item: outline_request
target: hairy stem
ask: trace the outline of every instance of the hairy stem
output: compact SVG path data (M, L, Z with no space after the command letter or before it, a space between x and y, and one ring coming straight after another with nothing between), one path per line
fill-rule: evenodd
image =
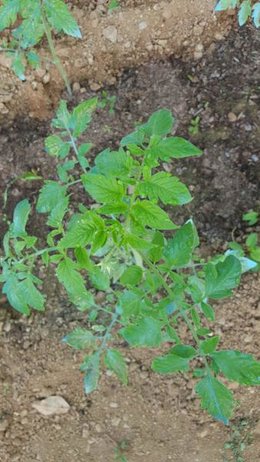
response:
M50 28L44 12L42 8L42 19L45 32L49 47L53 60L53 62L56 66L65 84L69 97L73 96L72 95L72 91L68 77L64 67L61 61L56 52L56 51L52 37L51 29Z

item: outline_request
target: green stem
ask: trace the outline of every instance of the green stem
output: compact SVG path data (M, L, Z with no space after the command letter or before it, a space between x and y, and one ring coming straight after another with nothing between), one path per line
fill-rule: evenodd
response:
M114 313L113 316L112 320L108 327L104 336L101 344L98 350L99 352L99 353L106 348L107 342L110 336L110 333L114 325L117 321L119 315L116 313Z
M50 28L46 17L43 8L42 9L42 20L46 36L51 54L52 56L53 62L56 66L64 82L68 92L70 98L72 95L72 91L67 74L63 65L61 61L56 52L56 51L52 37L51 29Z
M35 258L39 256L40 256L46 252L50 252L58 250L57 249L57 247L48 247L50 248L45 248L36 252L32 254L30 254L26 256L20 260L19 260L14 263L18 264L22 263L27 260L31 258Z

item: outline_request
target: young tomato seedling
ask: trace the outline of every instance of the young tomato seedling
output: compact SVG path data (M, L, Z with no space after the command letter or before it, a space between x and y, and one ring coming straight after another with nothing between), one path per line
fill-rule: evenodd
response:
M25 80L25 71L27 63L34 68L40 67L40 58L35 48L41 41L44 36L46 37L53 61L65 83L69 95L72 94L71 88L67 74L56 52L52 35L53 31L62 32L76 38L81 38L81 33L78 25L76 21L70 13L67 6L63 0L3 0L0 9L0 32L12 26L16 26L12 31L12 36L7 39L2 40L0 51L5 52L12 60L12 68L15 73L21 80Z
M80 367L84 377L85 392L90 393L98 387L101 368L108 368L126 385L128 380L127 364L120 350L113 345L121 340L126 341L130 347L157 348L168 345L168 351L154 358L151 367L157 374L194 373L198 380L195 389L202 405L213 417L227 424L235 406L233 394L222 381L222 377L247 386L260 384L260 364L250 354L219 348L220 336L213 333L215 314L211 301L229 297L238 285L242 274L256 264L238 253L228 252L205 261L198 257L199 239L194 222L190 219L180 227L173 221L174 207L189 203L192 199L189 189L175 176L162 170L161 164L202 155L200 150L182 137L171 136L175 119L166 108L153 113L148 121L123 138L117 151L105 149L96 156L90 166L86 156L92 147L91 142L80 143L79 139L91 121L91 114L98 102L95 98L78 105L71 113L67 110L66 102L62 101L52 124L55 131L45 142L47 152L58 159L57 177L46 181L41 189L36 206L36 212L46 214L49 231L45 247L37 248L37 237L28 234L26 227L31 210L29 202L26 198L16 205L12 222L3 240L4 255L1 259L3 291L12 306L21 313L28 315L31 309L44 310L45 297L38 288L42 283L37 274L37 260L46 267L55 265L57 279L64 287L72 303L85 314L89 328L78 327L64 338L64 342L74 348L88 351ZM75 205L71 203L72 193L80 189L83 202ZM180 338L179 327L184 322L190 333L185 339ZM104 295L102 303L96 301L96 291L102 291ZM80 167L82 174L75 176Z

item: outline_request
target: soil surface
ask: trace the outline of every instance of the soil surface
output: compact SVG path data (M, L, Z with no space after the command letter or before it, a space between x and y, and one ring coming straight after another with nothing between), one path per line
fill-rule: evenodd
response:
M62 293L47 279L49 299L46 315L33 314L28 320L22 318L9 309L3 299L0 310L1 352L0 373L0 459L4 462L111 462L115 460L116 448L123 447L128 462L191 462L237 462L231 451L223 448L231 436L230 429L215 422L202 411L192 389L194 380L180 375L165 377L158 376L150 371L150 361L159 351L131 350L119 345L128 361L130 370L130 383L128 387L122 386L112 377L104 373L99 390L86 398L83 392L82 378L78 370L81 357L62 345L60 340L65 334L84 321L81 314L68 305ZM181 222L192 214L199 229L205 252L223 249L233 234L239 241L247 230L242 223L242 212L259 207L260 199L259 64L260 60L259 33L251 27L230 34L224 42L213 44L201 59L188 62L173 58L152 61L140 67L126 70L114 85L106 88L107 94L117 96L113 115L100 110L95 117L88 138L95 144L94 155L106 146L117 146L118 140L133 128L136 122L144 119L161 106L172 110L176 117L176 134L188 137L205 151L200 159L172 163L164 168L172 170L190 186L195 198L189 207L174 210L174 219ZM54 167L53 160L45 156L43 149L43 138L50 132L49 121L40 123L27 117L16 120L8 129L2 127L0 135L0 185L2 192L10 180L20 174L33 168L43 175L51 177ZM260 307L259 274L248 274L232 299L217 305L216 333L223 333L223 347L238 349L258 355L260 343ZM260 459L259 394L255 388L233 386L235 397L241 401L233 423L238 428L244 428L235 444L237 450L245 437L247 443L243 455L245 462L256 462ZM71 407L67 414L51 417L42 417L33 407L34 402L52 395L62 396ZM11 189L8 210L9 215L17 201L27 196L33 203L41 183L24 183L17 181ZM87 81L81 81L73 104L94 94ZM198 115L200 118L197 135L188 134L191 121ZM37 234L41 234L41 222L31 225Z
M129 1L120 3L120 7L108 14L106 2L75 2L72 11L74 15L78 20L82 33L82 40L77 40L67 37L54 37L56 50L72 82L76 82L88 79L91 87L95 90L103 84L113 84L124 69L146 62L152 58L169 56L175 54L193 56L199 60L205 48L214 41L221 40L229 30L233 18L228 15L214 14L215 0L182 0L162 1L147 0L138 2ZM0 52L0 69L1 73L0 90L0 120L2 124L14 119L15 116L28 114L32 118L45 119L49 117L59 98L64 84L52 63L45 43L43 40L43 49L39 50L42 60L41 68L35 72L29 70L26 82L22 82L12 73L10 60L5 54Z

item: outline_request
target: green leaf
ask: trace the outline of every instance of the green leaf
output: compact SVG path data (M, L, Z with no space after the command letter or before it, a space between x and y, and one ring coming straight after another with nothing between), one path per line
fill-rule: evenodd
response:
M135 205L132 207L132 216L136 222L140 225L144 227L146 226L150 227L154 229L164 230L171 229L176 229L177 227L170 219L165 211L163 210L157 205L147 200L141 201L136 201Z
M30 312L29 306L39 311L43 311L44 307L44 298L43 296L34 285L30 276L20 282L16 275L10 274L3 287L2 292L6 295L11 306L12 306L18 311L23 314L28 315Z
M87 214L78 217L69 230L65 233L64 237L60 240L59 245L63 248L67 248L84 247L88 244L91 243L97 229L91 218L91 215L87 213Z
M194 248L198 245L198 238L196 229L192 221L190 220L179 229L171 240L169 240L164 252L165 258L168 264L172 266L177 268L182 267L188 264L191 260Z
M82 247L77 247L76 249L75 247L74 253L77 260L79 270L80 269L91 269L92 265L89 255L86 249Z
M190 359L194 358L197 354L197 352L192 346L188 345L178 344L171 349L171 353L185 359Z
M211 356L214 360L219 368L225 376L227 378L232 381L235 381L241 384L246 385L260 385L260 362L255 360L252 355L243 353L238 351L228 350L224 350L213 353Z
M119 202L124 194L124 189L122 185L118 183L116 179L112 178L107 178L102 175L87 173L89 174L82 175L82 181L87 192L98 202L104 203L115 202Z
M158 156L164 161L168 161L172 158L179 159L189 157L196 157L201 155L202 151L198 148L188 141L180 137L170 137L160 141L152 150L156 156Z
M128 208L127 204L126 204L122 202L121 203L117 203L109 204L104 205L97 209L97 211L99 214L110 215L119 215L124 214L127 212Z
M157 135L160 136L166 135L171 132L173 126L174 120L174 119L171 113L172 112L167 109L162 109L153 113L149 118L147 123L141 126L141 127L149 137L153 135Z
M69 334L63 338L63 341L72 347L79 350L89 348L94 346L96 342L96 340L93 334L89 331L83 328L77 328L74 330Z
M85 131L89 124L91 120L91 116L92 112L96 109L98 101L98 98L94 97L96 98L89 99L81 103L73 110L70 124L73 131L73 137L77 138Z
M189 369L189 360L180 356L176 355L172 353L167 354L167 355L155 358L152 363L152 370L158 373L163 374L169 374L181 371L188 371Z
M119 178L128 176L130 171L132 167L133 162L131 158L125 151L121 149L118 151L113 151L111 152L108 148L98 155L95 159L95 164L96 166L94 170L98 173L107 176L111 176Z
M137 188L137 192L141 195L148 196L151 200L155 199L159 199L165 204L178 205L182 205L190 202L192 198L188 189L177 177L172 177L169 173L163 172L159 172L154 175L148 180L140 183Z
M61 185L55 181L47 181L41 190L36 206L37 212L42 213L47 213L52 211L59 203L63 203L65 197L66 191L66 186Z
M214 336L201 342L200 347L201 352L206 355L210 354L214 352L219 342L220 338L219 336Z
M44 0L44 6L48 20L54 29L55 29L59 32L62 31L67 34L76 38L82 38L82 36L78 25L76 21L71 14L67 6L63 0Z
M0 8L0 31L4 30L15 22L20 8L20 0L2 0L2 4Z
M201 404L202 408L207 410L214 418L222 422L227 425L229 423L229 419L232 415L235 403L233 397L232 392L210 374L197 383L195 389L196 393L200 396L201 400Z
M207 319L211 321L214 321L215 319L215 314L214 310L208 303L202 302L201 302L200 306L202 311Z
M258 237L257 233L250 233L247 238L246 240L246 244L249 249L252 249L256 247L258 242Z
M51 211L47 221L47 225L54 228L59 228L59 227L62 223L63 218L67 211L68 210L69 198L68 196L64 196L66 197L61 197L59 201L56 205Z
M228 9L232 9L236 8L237 5L239 0L219 0L215 8L215 11L223 11Z
M210 298L217 299L226 297L231 295L232 291L239 283L242 269L239 260L231 255L226 257L224 261L216 264L208 263L205 267L205 284L206 296Z
M65 100L61 100L58 109L56 113L56 118L54 118L52 122L52 126L56 128L68 130L70 126L71 119L71 115L68 110L67 107L67 103Z
M97 289L103 291L107 291L110 287L110 280L108 274L104 273L98 266L96 266L90 269L88 275L93 286Z
M122 147L127 146L134 146L136 147L143 144L144 139L145 135L144 130L140 129L137 130L127 135L121 140L120 144ZM136 150L139 152L139 149Z
M248 19L251 15L252 9L251 0L244 0L241 5L239 11L238 15L239 25L242 26L246 23Z
M25 75L25 71L24 54L20 52L21 53L16 52L12 60L12 69L17 76L20 80L25 81L26 79Z
M100 373L100 356L98 351L91 356L86 358L81 366L81 370L85 372L84 381L84 389L86 394L88 394L96 390L98 386L98 384Z
M27 223L31 208L28 200L24 199L16 205L14 212L13 221L11 228L12 235L16 237L21 236L23 236L27 234L25 228Z
M123 285L128 286L135 286L139 284L142 279L143 272L141 268L140 267L136 265L132 265L132 266L127 268L122 275L120 279L120 283Z
M90 150L92 147L93 146L92 143L83 143L78 149L78 159L79 163L83 169L85 169L89 167L89 163L85 156Z
M84 311L92 306L94 302L92 295L86 290L85 283L81 275L77 270L77 265L70 258L66 257L63 261L59 263L56 272L57 277L59 281L65 288L69 296L71 301L75 304L80 311Z
M69 153L71 148L70 144L68 142L64 142L58 135L51 135L45 139L45 146L48 154L52 156L60 157L62 159L66 157Z
M24 49L35 46L40 41L44 34L44 28L41 14L41 10L39 2L35 2L33 9L29 9L21 24L13 31L13 35L19 42L20 47Z
M128 381L128 377L127 368L125 361L122 355L118 350L114 349L108 349L105 356L104 360L105 364L108 368L109 369L113 371L122 383L126 385Z
M253 226L254 225L258 222L259 216L258 212L256 212L252 210L253 211L246 212L248 213L243 214L242 219L247 222L248 222L249 226Z
M40 64L40 59L39 55L35 52L31 51L29 51L26 55L27 60L30 66L34 69L35 69L39 68Z
M258 2L253 5L253 13L252 15L255 26L258 28L260 27L260 2Z
M140 312L142 308L144 305L144 303L140 294L140 293L136 292L132 290L126 290L120 295L119 300L118 307L120 310L123 320L129 319L132 316L137 316Z
M130 325L127 327L120 330L120 332L124 339L132 346L142 346L155 347L159 345L162 341L161 326L160 322L150 317L143 318L134 325Z

